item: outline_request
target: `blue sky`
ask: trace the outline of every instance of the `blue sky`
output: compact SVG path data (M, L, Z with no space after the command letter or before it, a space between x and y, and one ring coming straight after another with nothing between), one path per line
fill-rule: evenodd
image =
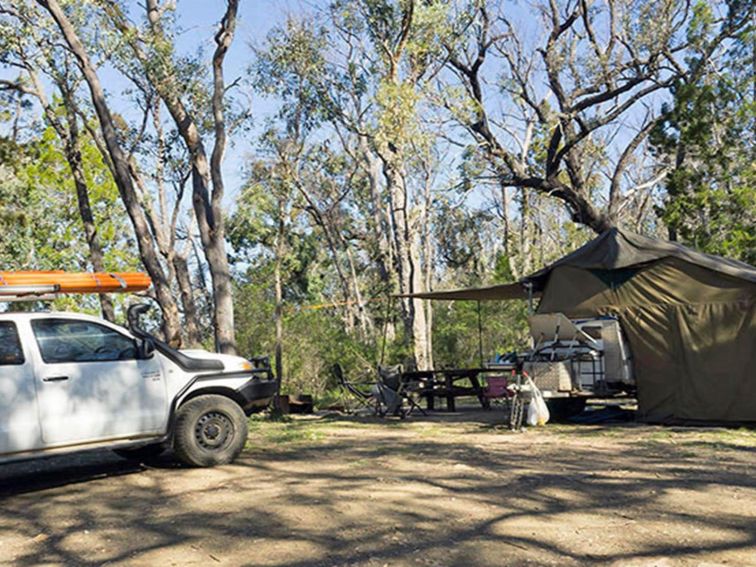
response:
M327 3L308 0L241 0L236 37L227 55L225 69L227 82L243 75L252 61L251 45L260 45L272 28L286 20L287 16L309 12ZM178 48L194 53L201 45L209 59L215 46L213 36L226 5L225 0L177 0L177 12L181 26L185 30L178 42ZM227 150L224 168L228 193L227 200L231 201L238 191L243 181L242 171L245 161L252 151L256 129L235 137ZM275 101L254 95L251 100L254 125L258 126L277 109Z
M312 13L326 6L330 0L241 0L237 34L226 59L226 76L228 84L238 77L247 75L247 69L253 61L252 45L261 45L272 28L284 22L288 16L300 16L304 13ZM251 92L248 86L237 90L237 101L250 104L254 127L233 136L227 149L224 170L226 181L226 203L231 206L244 181L243 166L255 149L255 143L261 128L276 109L276 101ZM207 66L214 48L213 36L226 6L226 0L177 0L177 15L182 31L177 40L178 51L192 56L200 50ZM114 69L106 67L100 69L101 78L110 98L112 108L135 124L142 118L134 106L133 99L125 91L133 86ZM544 33L541 18L535 16L527 3L511 2L506 5L508 17L513 20L524 38L536 39ZM613 149L632 136L643 115L641 106L624 116L624 127L612 143ZM130 0L134 19L142 19L143 4L137 0ZM487 85L490 109L496 108L495 82ZM489 76L495 76L501 63L492 60ZM666 92L654 98L654 106L658 107Z
M261 45L271 28L284 22L288 16L296 16L325 7L329 0L241 0L237 34L226 60L226 72L227 82L244 75L253 58L250 45ZM177 0L177 11L180 23L184 31L178 41L178 48L191 54L201 47L208 60L214 48L213 36L218 22L225 9L225 0ZM227 151L224 169L228 194L227 202L231 203L243 181L242 169L246 160L254 150L254 141L258 130L254 130L234 137ZM517 23L521 37L534 40L544 33L541 20L533 14L528 5L514 2L507 5L508 17ZM251 99L253 122L258 129L276 109L276 102L254 94ZM622 143L632 136L642 114L637 110L625 115L627 131L621 131L615 142Z

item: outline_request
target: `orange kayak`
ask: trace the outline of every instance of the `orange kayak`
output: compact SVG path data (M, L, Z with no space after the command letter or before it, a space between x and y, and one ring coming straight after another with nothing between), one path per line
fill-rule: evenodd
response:
M109 273L73 273L61 271L21 271L17 272L0 272L0 295L15 295L25 288L29 289L38 288L50 293L96 293L133 292L146 291L151 285L151 280L147 274L135 272Z

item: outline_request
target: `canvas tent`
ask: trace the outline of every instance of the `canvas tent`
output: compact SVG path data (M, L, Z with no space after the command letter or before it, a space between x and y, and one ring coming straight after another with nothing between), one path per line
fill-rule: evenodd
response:
M691 421L756 422L756 268L743 263L697 252L677 244L653 239L613 228L546 268L516 283L484 288L416 294L427 299L461 299L480 300L526 298L529 292L540 298L537 313L563 313L572 318L612 315L617 316L629 342L638 392L639 419L653 422Z

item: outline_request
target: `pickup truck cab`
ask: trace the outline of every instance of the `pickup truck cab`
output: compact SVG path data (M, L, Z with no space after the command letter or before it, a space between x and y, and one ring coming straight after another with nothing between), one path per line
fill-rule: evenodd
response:
M101 319L80 313L0 313L0 463L60 453L107 447L123 456L141 458L171 447L179 459L192 466L209 466L231 462L244 448L247 435L247 414L266 407L276 392L276 383L264 358L250 361L240 357L199 351L178 351L155 339L132 324L131 331Z

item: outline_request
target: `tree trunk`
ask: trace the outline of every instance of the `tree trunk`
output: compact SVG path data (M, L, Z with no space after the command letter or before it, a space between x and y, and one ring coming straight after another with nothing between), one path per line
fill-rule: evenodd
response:
M519 252L521 260L521 273L527 275L533 271L532 263L532 259L529 246L530 241L529 236L530 227L532 220L530 216L529 197L527 189L519 188L520 212L519 243Z
M412 341L416 365L418 370L426 370L430 368L431 359L429 349L428 330L425 307L426 300L414 298L411 300L413 305L412 336ZM411 232L410 237L409 248L411 268L411 289L410 293L416 293L424 290L423 281L423 275L419 255L419 239Z
M119 141L115 124L107 104L105 95L97 73L88 56L71 23L56 0L36 0L40 5L49 12L59 28L67 44L78 61L90 92L106 146L113 166L114 178L121 197L134 228L142 261L153 282L157 299L163 314L163 331L165 340L175 346L180 345L181 338L179 313L178 308L154 247L148 224L139 202L130 172L128 158Z
M213 163L213 174L196 124L174 92L166 92L165 86L156 85L167 108L177 126L190 154L193 195L192 202L199 230L201 243L211 276L214 303L213 316L216 350L221 353L236 354L236 346L234 325L233 294L229 263L225 248L225 226L221 202L223 190L220 172L220 163ZM211 199L210 193L211 177L214 189Z
M198 316L188 265L187 258L177 252L173 257L173 264L181 298L184 315L184 335L187 346L195 348L200 346L201 342L201 335L198 324Z
M200 238L211 277L214 301L213 320L215 331L215 345L218 352L232 354L236 354L236 346L234 326L233 293L229 264L225 248L225 226L221 204L222 186L220 171L220 163L213 163L213 175L211 172L199 132L192 118L187 113L181 101L173 94L166 94L162 97L186 144L191 156L191 162L193 197L192 201L200 234ZM211 199L210 194L211 176L213 180L214 191Z
M167 108L176 126L190 157L193 197L192 202L200 234L200 239L211 277L213 293L213 318L216 350L222 353L236 354L236 346L234 325L233 290L228 260L225 248L225 227L222 207L224 184L221 169L227 136L223 105L226 88L223 75L223 61L234 37L239 0L228 0L227 7L215 37L216 48L212 60L213 88L211 102L215 140L210 159L207 154L196 116L191 115L179 96L176 73L168 61L164 66L155 66L152 58L137 39L138 33L115 3L103 3L102 7L133 51L143 68L147 79ZM162 29L160 19L162 12L155 0L146 0L145 9L156 43L169 42Z
M76 190L77 202L79 213L83 226L88 246L91 265L95 272L105 272L104 257L98 236L94 217L89 197L89 190L83 168L83 162L80 147L79 133L76 115L67 104L67 117L68 129L67 136L59 134L63 141L66 159L70 167ZM106 294L98 294L103 318L111 322L115 322L115 314L114 305L110 297ZM66 99L67 91L62 85L60 89Z
M422 273L420 269L417 238L408 216L408 198L404 175L394 162L395 159L384 159L384 173L391 202L391 216L400 294L411 294L422 290ZM406 341L412 350L414 366L418 369L423 370L428 368L429 362L425 315L421 299L403 298L401 302Z
M76 189L77 201L80 216L82 221L89 250L90 261L95 272L105 272L103 253L99 240L89 198L88 188L83 170L81 155L78 145L78 140L72 132L71 147L66 149L66 157L70 166ZM103 318L111 322L115 322L115 312L113 302L107 294L98 294Z
M434 265L434 253L432 227L431 217L433 198L431 175L427 170L425 181L425 191L423 207L421 218L422 234L423 258L422 270L424 290L429 292L432 288ZM427 362L428 368L434 368L433 349L433 301L425 301L426 314L425 331L425 335L427 354Z
M71 171L76 193L79 215L82 222L89 251L89 258L94 272L104 272L103 252L99 240L89 197L89 190L86 180L80 146L80 140L77 116L73 109L72 96L70 85L66 84L62 77L56 77L55 81L64 103L66 120L65 125L60 119L46 97L43 86L36 72L29 70L28 74L33 86L33 93L40 103L47 121L56 132L63 146L64 155ZM106 320L113 322L115 318L113 302L107 294L98 294L102 315Z
M356 309L355 316L358 320L362 339L366 340L372 328L372 323L367 314L359 283L356 266L350 245L342 238L340 238L344 247L345 253L347 260L351 282L351 286L354 294L354 302Z
M383 291L387 295L394 291L392 279L392 266L393 262L391 244L390 225L382 194L381 185L382 168L380 160L371 149L368 138L363 135L359 135L359 147L363 162L363 168L368 178L370 190L369 217L370 227L376 239L376 253L373 260L376 264ZM385 328L384 332L386 340L391 341L395 339L395 327L391 319L384 322Z
M388 221L384 207L380 184L381 170L380 161L370 149L368 139L361 135L359 141L364 163L364 169L367 175L370 187L371 213L372 227L376 236L378 254L376 258L380 278L386 289L390 289L391 281L391 259L390 238L388 234Z
M426 359L426 369L434 368L433 345L433 302L429 300L425 301L424 323L425 327L423 333L425 341ZM424 277L424 290L431 291L433 265L432 267L432 252L429 250L430 246L426 246Z
M276 409L280 410L280 393L283 377L283 299L282 266L284 253L285 223L284 217L285 213L285 209L283 199L279 196L279 207L278 232L276 236L275 251L274 277L275 299L275 310L274 314L275 324L275 373L278 383L277 394L275 400Z

